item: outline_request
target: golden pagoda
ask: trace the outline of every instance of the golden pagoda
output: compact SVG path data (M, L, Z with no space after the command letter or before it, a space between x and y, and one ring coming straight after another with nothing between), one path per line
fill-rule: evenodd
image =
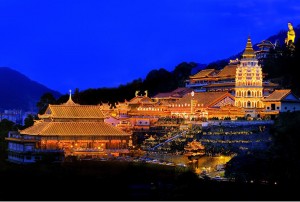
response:
M245 50L240 61L240 63L237 67L236 71L235 84L235 106L244 108L249 115L255 116L255 109L261 109L265 106L262 101L263 95L263 78L262 69L257 60L256 55L253 49L252 44L250 37L248 38Z

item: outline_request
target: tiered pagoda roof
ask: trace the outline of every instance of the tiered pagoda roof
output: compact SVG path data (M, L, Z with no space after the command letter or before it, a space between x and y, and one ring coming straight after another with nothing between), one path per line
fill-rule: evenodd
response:
M250 36L249 35L247 42L245 50L243 53L242 58L256 58L256 55L253 48Z
M49 105L46 111L43 115L38 115L42 120L35 122L33 126L20 131L20 134L34 135L49 136L128 136L130 135L121 130L109 124L104 122L104 118L106 118L102 112L100 105L81 105L74 103L71 98L66 103L59 105Z

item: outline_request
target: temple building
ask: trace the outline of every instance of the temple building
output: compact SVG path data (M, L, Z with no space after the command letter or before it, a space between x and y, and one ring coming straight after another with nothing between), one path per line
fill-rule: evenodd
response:
M235 106L240 107L247 109L247 113L253 117L256 109L263 109L264 105L262 101L263 95L263 82L262 69L258 62L254 51L252 45L250 37L249 36L246 47L239 65L237 66L235 80Z
M204 120L215 118L223 119L227 117L233 120L237 119L239 117L244 117L244 111L242 108L234 106L234 101L235 99L233 95L227 92L191 92L186 95L181 99L174 103L169 105L169 109L171 113L171 116L185 118L185 119Z
M298 97L294 94L292 93L290 89L283 89L279 90L276 90L271 94L263 99L264 105L265 103L265 110L261 114L266 115L275 116L281 112L287 112L300 111L300 101Z
M17 134L11 132L6 140L8 141L8 159L15 162L26 163L34 162L42 159L45 154L53 152L59 154L63 151L64 157L69 156L97 156L114 155L116 156L128 153L128 149L131 143L131 135L116 127L104 122L105 117L99 105L80 105L73 102L70 95L69 99L66 103L59 105L49 105L45 113L39 116L40 120L36 121L34 125L18 132Z
M200 71L194 75L189 77L189 79L186 84L186 87L193 89L196 92L211 92L226 91L232 94L233 96L235 93L235 86L236 70L240 63L240 60L236 59L237 60L230 60L229 64L224 67L224 68L220 70L210 69L205 69ZM268 95L276 89L279 88L279 85L275 83L268 81L263 81L262 85L263 87L263 93L264 95ZM266 73L262 73L262 77L264 78Z
M160 103L165 103L169 104L175 102L180 99L185 95L188 93L192 92L193 90L192 88L180 87L170 92L160 93L159 93L152 97L153 100Z
M275 49L275 48L277 45L277 43L273 44L271 41L267 40L265 40L261 41L258 45L257 43L258 50L256 52L255 50L256 57L261 65L263 64L263 62L267 57L268 56L271 49Z

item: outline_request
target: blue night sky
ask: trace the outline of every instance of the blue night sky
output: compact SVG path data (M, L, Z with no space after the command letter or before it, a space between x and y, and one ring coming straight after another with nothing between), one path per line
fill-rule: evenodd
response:
M244 49L249 34L254 44L276 34L281 30L287 30L287 23L291 21L294 26L300 24L300 0L174 0L32 0L0 0L0 66L9 67L50 88L65 94L68 90L77 88L81 91L89 88L116 87L138 78L144 79L150 70L162 68L172 71L176 65L182 62L195 62L207 64L219 59L223 59L238 53Z

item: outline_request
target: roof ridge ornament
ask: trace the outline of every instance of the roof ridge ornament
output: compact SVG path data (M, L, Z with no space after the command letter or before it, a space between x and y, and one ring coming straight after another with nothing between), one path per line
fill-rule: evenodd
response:
M67 105L79 105L75 103L72 99L72 93L71 92L73 91L69 90L69 100L64 104Z
M69 100L72 100L71 96L73 96L71 94L72 90L70 88L69 93Z

